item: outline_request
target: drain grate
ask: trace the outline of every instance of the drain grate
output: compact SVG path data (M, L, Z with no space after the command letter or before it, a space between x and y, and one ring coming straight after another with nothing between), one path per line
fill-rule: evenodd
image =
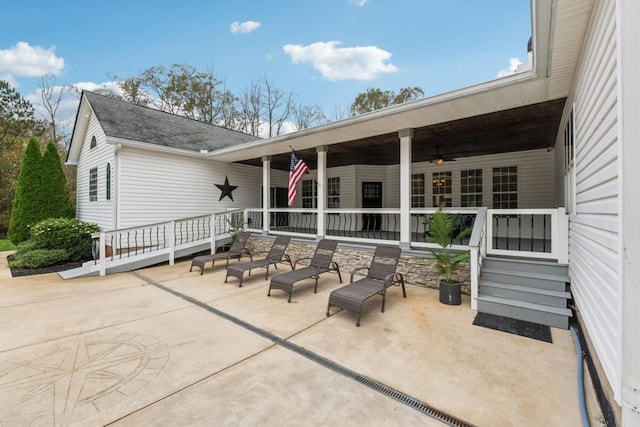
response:
M271 333L217 309L201 301L167 287L134 271L131 274L158 288L204 309L274 342L280 346L296 353L324 367L351 379L424 414L448 425L458 427L474 427L473 425L445 412L432 407L412 397L339 364Z

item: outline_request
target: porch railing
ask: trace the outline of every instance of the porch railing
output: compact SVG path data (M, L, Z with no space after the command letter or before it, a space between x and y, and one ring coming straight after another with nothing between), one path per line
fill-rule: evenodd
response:
M487 212L487 208L481 206L478 210L473 230L469 240L470 260L470 278L471 300L471 308L477 311L477 301L479 285L479 280L482 269L483 261L487 253L486 240L487 222L486 224Z
M95 263L100 265L100 274L104 274L104 269L107 261L111 262L150 254L169 253L169 264L173 264L175 251L185 247L192 246L196 243L210 243L211 250L215 250L216 242L229 237L234 230L242 227L246 221L244 210L234 210L199 216L115 230L92 233L92 252Z

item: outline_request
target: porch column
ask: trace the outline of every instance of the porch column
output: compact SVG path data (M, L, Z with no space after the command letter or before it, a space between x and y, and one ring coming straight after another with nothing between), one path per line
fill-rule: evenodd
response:
M270 172L271 156L262 156L263 168L263 185L262 183L263 196L262 198L263 202L262 206L263 212L263 234L266 235L269 233L270 219L269 209L271 204L270 203Z
M321 239L325 237L326 232L325 217L325 212L327 198L326 185L327 181L326 176L326 170L327 146L316 146L317 154L317 232L317 239Z
M411 217L410 213L411 203L411 167L412 163L411 152L413 129L403 129L398 132L400 140L400 247L405 250L410 249L411 243Z

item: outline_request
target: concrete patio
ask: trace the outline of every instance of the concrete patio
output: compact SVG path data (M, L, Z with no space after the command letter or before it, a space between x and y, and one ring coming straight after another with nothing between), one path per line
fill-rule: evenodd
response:
M434 290L408 285L406 300L397 287L390 289L385 313L380 313L380 299L372 299L366 306L361 328L355 327L355 317L344 311L325 317L328 294L340 284L334 274L321 275L318 294L313 294L313 281L297 284L290 305L284 292L274 291L269 298L263 269L255 272L240 289L235 278L224 284L224 265L190 274L188 261L108 276L64 281L56 274L11 278L4 253L0 255L0 425L14 426L105 425L324 425L329 424L380 426L447 425L440 421L317 362L308 353L327 360L475 426L581 426L576 383L576 356L571 331L552 329L552 344L471 325L475 315L465 298L459 307L441 305ZM592 425L601 425L601 416L587 378L587 405ZM291 349L303 348L307 356ZM282 265L275 274L288 270Z

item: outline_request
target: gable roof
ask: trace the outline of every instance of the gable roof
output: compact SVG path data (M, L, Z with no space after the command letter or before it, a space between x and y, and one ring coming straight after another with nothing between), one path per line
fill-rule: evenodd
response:
M67 162L72 163L76 161L82 141L76 141L83 138L86 125L82 120L88 120L88 114L81 114L81 110L86 110L85 102L89 104L90 110L94 113L107 137L128 141L139 142L164 147L192 151L198 153L203 150L212 151L261 139L255 136L232 130L135 104L87 91L83 91L74 128L71 146L67 158Z

